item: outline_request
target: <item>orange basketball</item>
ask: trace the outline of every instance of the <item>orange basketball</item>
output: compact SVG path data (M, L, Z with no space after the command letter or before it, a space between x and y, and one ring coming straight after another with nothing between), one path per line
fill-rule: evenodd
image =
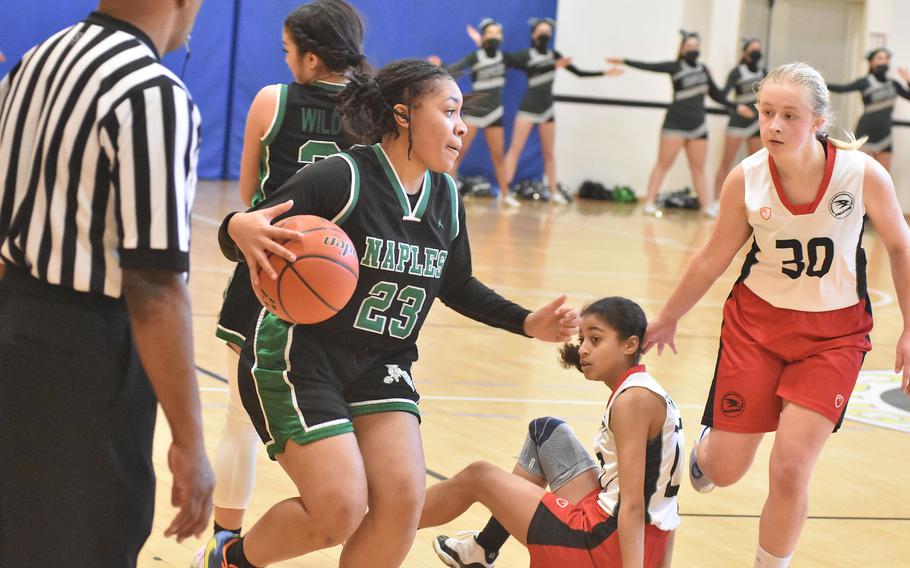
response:
M294 263L273 254L268 254L268 260L277 274L277 279L273 280L263 271L259 272L259 289L256 293L264 307L280 318L291 323L308 324L321 322L333 316L347 304L355 290L359 273L358 257L353 244L345 232L332 222L313 215L298 215L281 220L276 225L306 234L303 241L290 241L283 244L297 256Z

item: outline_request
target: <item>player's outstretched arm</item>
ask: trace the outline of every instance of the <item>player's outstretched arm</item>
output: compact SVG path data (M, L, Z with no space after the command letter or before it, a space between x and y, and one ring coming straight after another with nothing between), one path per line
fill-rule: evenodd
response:
M896 349L895 372L902 372L902 390L910 395L910 232L896 197L894 186L890 176L883 166L867 155L863 189L864 193L863 201L866 211L888 252L893 280L903 319L904 327Z
M581 320L578 309L565 305L568 296L563 294L527 316L524 323L524 330L526 334L542 341L555 342L565 342L570 340L578 334Z
M657 345L658 354L662 354L664 347L668 345L676 353L675 336L678 322L704 295L729 265L733 258L752 233L751 227L748 223L744 201L744 177L741 167L737 167L728 176L724 183L720 197L720 210L715 227L707 243L695 254L668 301L648 326L643 345L643 353Z

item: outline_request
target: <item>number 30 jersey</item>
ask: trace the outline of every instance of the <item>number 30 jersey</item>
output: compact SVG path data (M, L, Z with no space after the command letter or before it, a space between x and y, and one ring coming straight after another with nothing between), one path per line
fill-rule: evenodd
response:
M823 178L814 202L801 205L792 205L782 190L773 159L764 148L742 161L741 165L744 173L746 209L749 223L753 229L753 246L743 266L740 281L761 298L775 307L810 312L830 311L851 306L866 297L865 254L861 246L864 220L863 189L866 155L858 151L838 150L826 139L826 164Z

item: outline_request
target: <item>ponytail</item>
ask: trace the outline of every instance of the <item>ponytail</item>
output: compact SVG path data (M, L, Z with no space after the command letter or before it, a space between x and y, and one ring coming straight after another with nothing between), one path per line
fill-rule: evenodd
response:
M338 109L344 120L344 128L352 138L362 143L370 144L379 142L384 134L397 131L394 118L396 112L393 105L389 104L384 98L375 77L368 72L356 71L351 74L348 84L338 95Z
M857 150L868 141L868 136L864 136L858 139L855 136L852 132L845 130L844 131L848 140L845 141L827 136L828 141L836 148L840 150Z
M387 135L399 136L395 115L410 121L412 109L416 107L420 98L434 89L434 83L440 79L454 80L446 70L423 60L405 59L395 61L383 67L374 76L368 73L358 72L353 73L349 83L338 95L339 111L343 118L346 131L354 138L364 143L370 144L379 142ZM408 112L404 113L395 109L399 103L407 106ZM412 147L411 129L408 129L409 155Z

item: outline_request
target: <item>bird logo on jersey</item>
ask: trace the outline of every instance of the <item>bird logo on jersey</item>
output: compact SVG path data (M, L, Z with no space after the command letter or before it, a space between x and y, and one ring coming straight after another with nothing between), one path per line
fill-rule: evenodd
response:
M411 378L407 372L407 371L400 369L398 365L394 364L386 364L388 374L383 380L384 384L389 384L402 380L415 391L416 391Z
M745 398L738 392L731 391L726 393L725 393L722 399L721 410L724 415L728 417L733 418L741 415L745 408Z
M833 196L829 204L829 211L836 219L842 219L848 216L854 208L854 196L848 192L840 192Z
M760 208L760 214L763 220L767 221L770 219L772 211L771 207L764 207Z

